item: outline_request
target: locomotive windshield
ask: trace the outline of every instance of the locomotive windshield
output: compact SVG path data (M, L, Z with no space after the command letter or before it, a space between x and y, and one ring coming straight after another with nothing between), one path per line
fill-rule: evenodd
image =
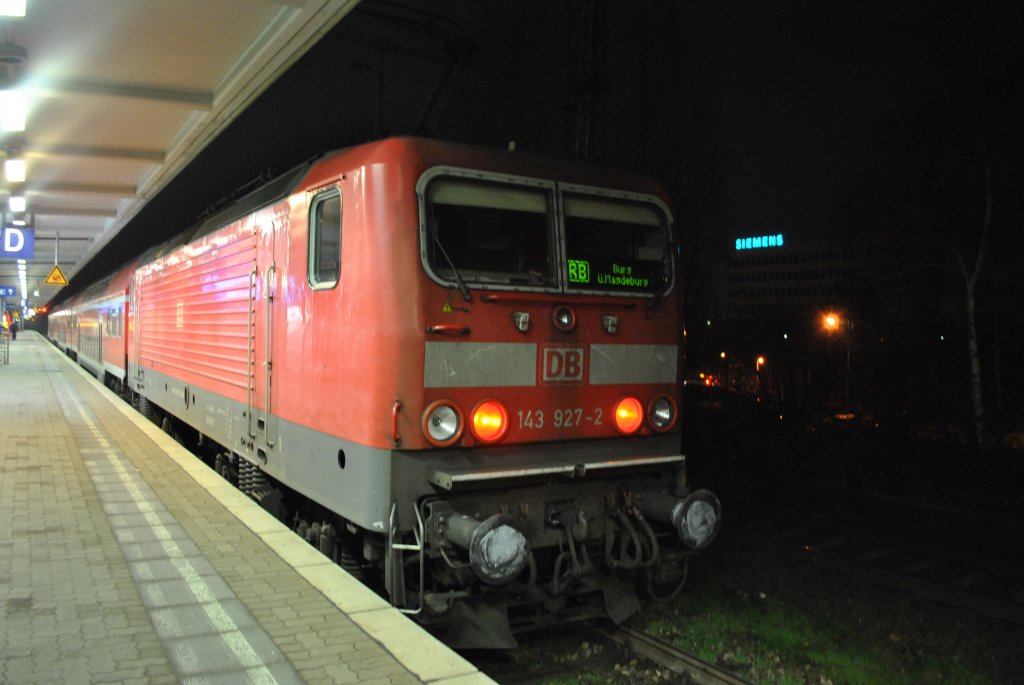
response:
M551 251L551 211L550 193L538 189L448 178L439 178L429 185L427 203L427 221L429 262L434 273L443 278L450 279L459 276L468 283L524 284L541 286L554 284Z
M421 189L424 263L430 273L443 282L480 287L513 287L546 290L648 294L665 293L672 281L668 213L657 200L617 195L574 187L570 190L551 183L526 179L493 180L445 174L434 174Z

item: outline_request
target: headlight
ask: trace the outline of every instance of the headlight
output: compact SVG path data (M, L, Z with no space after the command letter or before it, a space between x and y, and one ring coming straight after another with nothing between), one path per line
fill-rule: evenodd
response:
M424 435L431 444L438 447L444 447L452 445L461 437L463 429L463 421L461 413L454 404L446 400L437 400L427 407L423 414L421 425Z
M677 414L676 405L672 398L665 396L658 396L650 404L648 410L649 421L654 430L659 431L666 431L672 428L676 422Z

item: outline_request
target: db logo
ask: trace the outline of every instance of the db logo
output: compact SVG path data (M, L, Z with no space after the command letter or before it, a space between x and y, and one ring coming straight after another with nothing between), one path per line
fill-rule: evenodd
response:
M561 383L565 382L578 383L583 382L585 363L585 347L544 347L542 351L542 382L549 383Z

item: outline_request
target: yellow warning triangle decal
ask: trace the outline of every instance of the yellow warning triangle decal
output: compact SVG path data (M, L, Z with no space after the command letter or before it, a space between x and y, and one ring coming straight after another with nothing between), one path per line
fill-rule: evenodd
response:
M452 313L453 310L451 306L450 302L446 302L443 306L442 308L442 312L445 313Z
M45 280L45 285L55 285L66 286L68 285L68 281L58 265L55 265Z

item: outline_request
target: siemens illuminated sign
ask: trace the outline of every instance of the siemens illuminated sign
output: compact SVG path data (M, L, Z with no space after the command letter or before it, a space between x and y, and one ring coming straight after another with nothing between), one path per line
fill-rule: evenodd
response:
M758 249L783 246L784 242L784 236L780 232L779 234L767 235L753 237L737 238L735 242L735 249L738 250Z

